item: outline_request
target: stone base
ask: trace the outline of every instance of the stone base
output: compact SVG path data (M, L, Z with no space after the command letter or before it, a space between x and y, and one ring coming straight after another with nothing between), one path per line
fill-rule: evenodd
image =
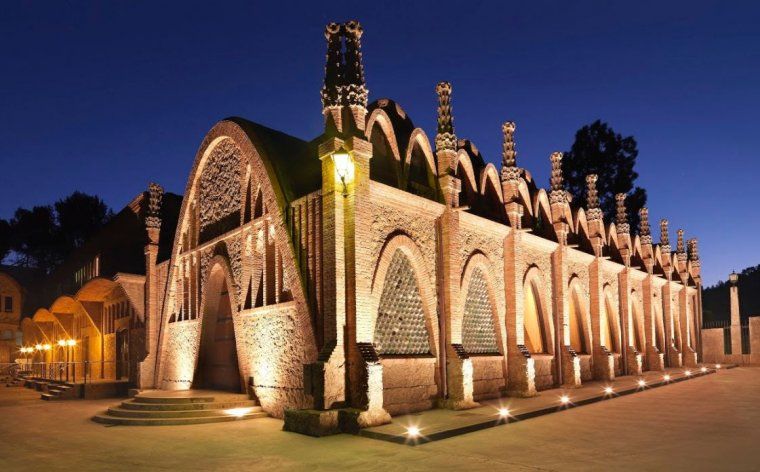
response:
M352 434L358 434L361 429L391 423L391 416L383 409L371 411L347 408L339 410L338 416L340 432Z
M603 352L594 357L594 377L596 380L611 381L615 379L615 358L610 352Z
M580 359L576 353L567 346L562 346L561 360L563 382L563 386L567 388L578 388L582 385L581 378L581 374Z
M507 392L509 396L526 398L538 395L535 384L535 360L528 355L524 347L519 354L511 356L513 360L509 362Z
M642 355L632 347L628 345L627 350L626 363L627 371L628 375L642 375Z
M676 349L671 349L669 353L669 367L682 367L683 365L682 357L682 353Z
M653 371L663 371L665 366L664 358L664 354L660 352L656 349L650 349L647 354L647 358L648 370Z
M285 410L283 430L307 435L316 437L320 437L340 433L339 420L339 410L304 410L288 409Z
M697 353L690 348L689 348L683 353L682 358L683 362L682 365L688 367L696 367L698 364Z
M454 410L464 410L474 408L481 406L479 403L472 400L443 399L439 399L436 403L438 408Z

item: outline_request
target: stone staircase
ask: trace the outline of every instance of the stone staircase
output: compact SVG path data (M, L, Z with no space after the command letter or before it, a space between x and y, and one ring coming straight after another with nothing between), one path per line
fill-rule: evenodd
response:
M105 412L92 417L94 422L110 425L123 425L146 426L199 424L233 421L258 418L268 416L257 403L244 394L233 394L221 392L203 392L190 390L185 392L176 392L154 391L140 393L116 406L110 408Z
M46 385L46 391L41 394L41 399L47 401L73 399L78 398L77 389L70 385L59 383L50 383Z

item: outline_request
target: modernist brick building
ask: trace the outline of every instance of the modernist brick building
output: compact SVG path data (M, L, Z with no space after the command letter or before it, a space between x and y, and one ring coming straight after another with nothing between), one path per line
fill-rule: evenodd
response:
M615 223L605 226L596 196L596 176L588 176L588 201L573 201L563 187L560 152L548 157L552 170L551 189L540 188L527 170L519 167L514 141L515 123L504 123L501 170L484 160L473 143L454 134L450 83L438 83L438 128L433 140L391 99L369 102L362 63L359 23L328 24L325 78L322 90L324 133L310 140L296 138L238 117L217 122L201 143L186 187L169 261L156 267L157 241L167 233L157 213L150 218L143 307L145 357L139 359L135 380L140 388L177 389L206 388L252 392L269 414L286 418L286 428L306 431L316 423L332 429L341 415L354 427L384 423L392 415L436 407L469 408L479 400L505 395L528 396L555 386L578 386L585 381L697 363L701 312L699 262L695 239L686 250L680 229L675 253L670 250L667 221L662 220L660 242L653 243L646 210L641 213L641 226L634 235L627 222L624 194L619 196Z
M56 271L40 283L37 304L28 306L24 312L21 324L24 347L31 351L22 355L39 367L34 371L47 377L81 381L86 376L91 380L122 380L137 383L137 362L145 356L144 338L146 278L160 271L158 260L164 259L163 267L167 266L172 244L171 231L175 226L182 197L172 194L163 195L163 190L155 184L149 190L138 195L89 241L72 253ZM163 239L154 241L149 238L152 221L162 218L169 230ZM154 246L156 253L146 259L145 248Z

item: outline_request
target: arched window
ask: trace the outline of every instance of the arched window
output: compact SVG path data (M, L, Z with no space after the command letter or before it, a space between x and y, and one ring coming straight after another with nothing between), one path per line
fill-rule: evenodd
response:
M635 301L632 307L631 313L633 320L633 328L631 334L633 345L638 352L643 352L643 343L641 338L642 336L641 324L640 315L640 311Z
M570 347L578 353L587 353L586 344L584 336L583 324L584 316L583 309L581 305L577 290L572 290L570 300L569 323L570 343Z
M370 161L370 179L395 187L398 187L397 166L391 148L379 123L376 122L371 130L370 139L373 151L372 159Z
M430 353L430 345L422 299L415 274L409 259L401 250L397 249L393 255L387 271L379 306L374 338L374 342L377 352L381 355L417 355Z
M420 146L416 144L411 144L414 146L411 153L407 177L407 191L417 195L432 199L436 199L436 193L434 185L430 175L426 157Z
M523 307L524 315L525 345L531 353L543 353L547 352L547 346L544 325L544 314L540 294L535 282L531 282L524 288L524 300Z
M472 354L495 354L499 353L493 319L493 312L488 294L487 282L481 270L477 268L472 273L464 307L462 340L465 351Z

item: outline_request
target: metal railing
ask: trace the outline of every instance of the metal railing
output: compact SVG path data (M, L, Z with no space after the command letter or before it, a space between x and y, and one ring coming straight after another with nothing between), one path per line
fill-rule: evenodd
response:
M703 329L724 328L728 327L732 324L730 320L704 320L703 323Z
M33 362L25 364L30 372L30 376L34 378L61 382L78 383L82 383L87 384L95 381L108 380L117 380L121 379L117 376L121 371L122 363L118 361L71 361L67 362Z
M741 325L741 353L746 355L751 353L750 342L750 335L749 326L749 324Z

